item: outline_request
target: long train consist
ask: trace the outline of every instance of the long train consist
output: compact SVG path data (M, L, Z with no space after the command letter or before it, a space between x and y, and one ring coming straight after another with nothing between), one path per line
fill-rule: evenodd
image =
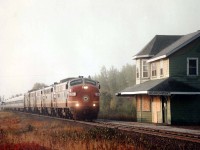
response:
M22 111L41 114L55 116L72 119L85 120L91 120L96 119L99 111L99 99L100 93L99 91L100 87L99 82L93 80L88 78L79 77L77 78L69 78L62 80L58 83L54 83L53 85L37 90L31 90L24 94L24 95L8 99L3 103L3 109L9 109Z

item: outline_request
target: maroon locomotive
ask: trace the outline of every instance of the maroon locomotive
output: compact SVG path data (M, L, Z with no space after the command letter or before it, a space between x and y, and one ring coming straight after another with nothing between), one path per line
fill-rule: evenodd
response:
M70 118L84 120L91 120L96 119L99 111L99 101L100 93L99 91L100 87L99 82L96 81L89 78L77 77L79 78L69 78L62 80L58 83L54 83L53 85L37 90L32 90L25 94L24 99L24 110L30 112L44 114L53 116L57 116L65 118Z

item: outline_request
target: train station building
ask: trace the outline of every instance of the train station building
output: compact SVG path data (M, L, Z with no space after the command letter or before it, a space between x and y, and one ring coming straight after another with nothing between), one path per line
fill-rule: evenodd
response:
M135 97L136 101L137 109L137 121L140 122L163 123L168 124L200 124L200 68L199 70L200 62L200 31L199 31L185 35L157 35L140 51L133 57L136 61L136 85L127 88L115 94L118 96L124 96Z

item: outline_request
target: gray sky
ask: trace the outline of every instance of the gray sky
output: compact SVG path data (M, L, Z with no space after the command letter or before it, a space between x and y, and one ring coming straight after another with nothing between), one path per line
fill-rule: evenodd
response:
M47 84L51 84L64 78L69 77L83 75L85 76L99 74L102 66L105 65L108 69L113 66L119 69L124 65L134 63L131 57L140 50L157 34L185 34L194 32L200 29L200 8L200 0L0 0L0 95L10 96L11 94L23 93L32 88L34 82L42 82Z

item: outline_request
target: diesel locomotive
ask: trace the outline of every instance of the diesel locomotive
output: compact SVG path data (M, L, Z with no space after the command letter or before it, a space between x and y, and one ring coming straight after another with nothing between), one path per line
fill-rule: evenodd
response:
M54 83L53 85L39 89L35 90L31 90L26 93L22 96L14 97L4 101L3 106L4 109L12 109L22 111L47 115L54 116L71 119L80 120L91 120L96 119L99 111L99 103L100 91L99 93L100 86L99 82L89 78L85 78L81 76L76 78L69 78L62 80L58 83Z

